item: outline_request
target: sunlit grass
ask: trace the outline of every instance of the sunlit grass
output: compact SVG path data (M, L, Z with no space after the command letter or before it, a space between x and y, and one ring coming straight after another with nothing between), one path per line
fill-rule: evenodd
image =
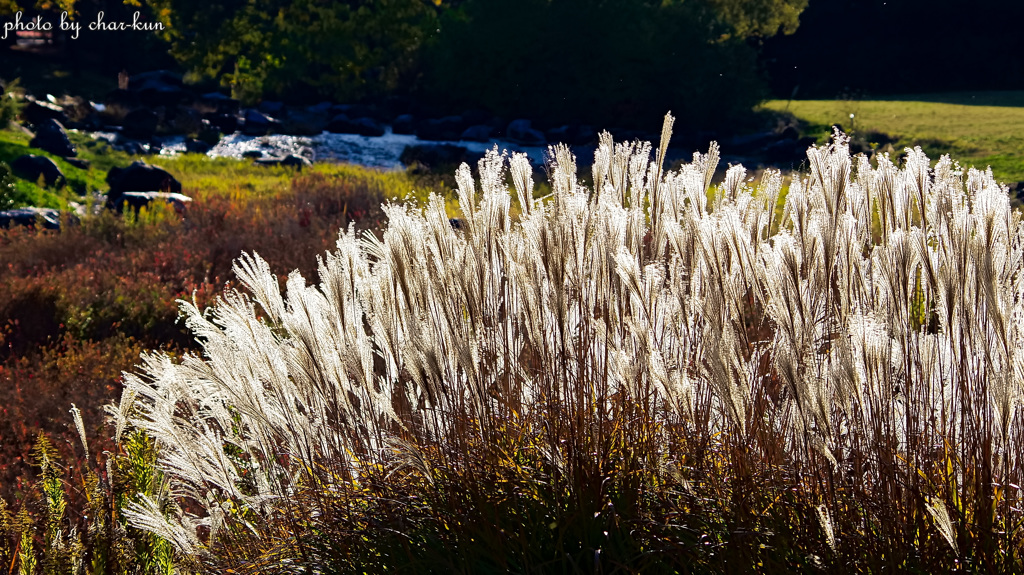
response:
M786 111L808 124L808 132L824 140L830 131L830 125L837 123L852 134L874 131L883 132L897 139L896 152L904 147L920 145L933 159L948 153L957 158L965 168L971 166L983 169L991 165L996 179L1008 182L1024 180L1024 92L962 92L960 93L895 96L877 100L770 100L762 107L777 111Z

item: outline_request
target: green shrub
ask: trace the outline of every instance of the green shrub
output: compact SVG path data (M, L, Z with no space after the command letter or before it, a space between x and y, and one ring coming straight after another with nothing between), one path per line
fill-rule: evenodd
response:
M11 170L8 164L0 161L0 209L9 209L15 206L17 199L17 191L14 184L14 178Z
M5 130L17 117L20 113L21 108L21 104L18 98L18 93L20 89L20 85L17 78L6 85L4 90L0 90L0 130Z
M430 102L453 113L480 107L507 118L525 117L550 125L578 122L633 127L657 124L661 110L672 109L688 129L722 129L724 123L747 115L764 94L754 50L738 36L729 37L730 27L716 19L715 12L698 2L652 2L640 0L525 0L518 2L467 1L462 9L445 13L437 34L425 54L424 95Z

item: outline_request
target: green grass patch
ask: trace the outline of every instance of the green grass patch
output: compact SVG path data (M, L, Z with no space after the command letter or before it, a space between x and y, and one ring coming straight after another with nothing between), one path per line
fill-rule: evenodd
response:
M17 205L30 205L62 209L66 209L68 201L81 201L82 197L105 188L106 168L127 161L128 155L112 151L108 151L87 147L86 141L92 139L76 134L71 134L71 138L79 149L80 157L93 163L89 169L81 169L71 165L59 157L29 146L30 137L22 131L5 130L0 132L0 161L10 164L17 157L27 154L46 156L53 160L65 175L66 183L63 187L45 186L23 179L15 178L16 201Z
M949 154L963 165L984 168L991 166L996 179L1007 182L1024 180L1024 92L960 92L944 94L925 94L894 96L878 100L772 100L763 104L763 109L790 113L805 124L806 132L822 141L827 138L831 125L837 123L852 134L874 131L886 133L896 139L894 146L898 151L907 146L921 146L934 160L943 154Z
M69 132L69 136L78 149L79 157L90 162L90 168L85 170L72 166L61 158L29 146L30 135L18 130L1 130L0 135L0 162L10 163L23 154L43 155L53 159L66 176L67 183L63 188L43 186L20 178L14 178L16 206L34 206L67 209L69 201L83 201L83 195L107 190L106 175L110 168L126 166L137 159L164 168L182 183L184 193L194 197L225 196L230 198L249 199L270 197L289 189L299 170L287 167L258 165L252 161L210 157L196 154L185 154L174 156L134 156L115 150L106 142L81 133ZM411 200L423 204L432 191L445 197L450 215L456 216L458 212L452 183L432 173L414 173L407 171L373 169L351 164L319 163L304 171L344 180L358 187L379 190L387 200Z
M295 168L276 166L262 166L250 161L227 158L211 158L205 155L185 154L176 156L155 156L144 158L147 162L164 168L178 178L187 194L194 195L222 194L239 197L263 197L275 194L288 187L298 172ZM345 179L357 184L372 186L381 190L386 198L392 200L411 198L424 202L431 191L442 192L441 188L428 181L423 181L404 172L395 170L385 171L350 164L318 163L305 171Z

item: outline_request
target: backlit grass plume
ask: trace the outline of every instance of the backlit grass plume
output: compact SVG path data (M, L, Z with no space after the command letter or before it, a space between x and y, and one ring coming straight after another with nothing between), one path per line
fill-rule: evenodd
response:
M718 162L718 145L672 172L663 165L673 120L668 116L659 148L601 137L588 187L581 183L571 150L557 145L550 153L551 196L536 199L526 157L487 153L475 178L466 164L456 174L463 226L454 229L438 196L421 209L391 204L382 235L342 233L335 251L322 257L315 284L293 271L282 284L259 255L242 255L234 269L246 290L228 292L208 311L184 302L182 311L205 353L176 361L158 352L147 356L139 374L127 376L118 425L144 431L158 443L159 464L177 512L144 499L130 510L133 523L218 567L279 572L340 572L617 571L887 571L964 569L1007 573L1022 566L1021 500L1024 372L1024 225L991 173L962 169L946 156L933 167L920 150L910 150L898 167L890 157L851 157L844 135L808 151L809 170L788 182L770 169L755 183L741 166L731 166L721 185L711 185Z

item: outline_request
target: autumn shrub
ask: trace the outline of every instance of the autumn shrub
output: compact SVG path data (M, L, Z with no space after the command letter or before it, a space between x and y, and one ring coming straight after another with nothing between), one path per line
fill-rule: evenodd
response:
M178 320L177 298L194 299L200 305L208 305L232 278L231 265L243 250L258 249L283 270L299 266L311 272L313 255L332 246L338 226L353 222L368 228L379 222L382 190L348 178L313 174L298 176L289 188L274 196L250 198L212 194L198 198L183 216L159 205L122 219L110 213L83 219L79 226L66 226L60 233L22 229L0 230L0 402L0 496L24 496L34 475L29 465L31 448L40 432L48 434L62 458L70 458L77 431L68 428L70 405L77 405L90 423L86 436L94 446L114 452L109 430L103 427L102 405L120 393L120 374L136 365L141 350L160 348L174 355L195 347L193 337Z
M439 197L422 209L392 204L382 235L343 231L334 250L319 258L315 284L298 271L279 279L261 256L243 255L233 269L245 290L229 289L208 308L182 302L188 328L202 348L179 357L150 352L127 382L116 418L118 429L142 431L154 440L170 497L141 499L127 509L132 525L171 541L177 552L219 572L670 572L1009 573L1024 569L1021 394L1024 363L1024 225L991 173L962 169L946 156L933 167L920 150L908 150L904 166L850 156L846 138L808 150L809 171L791 181L782 212L775 211L783 177L771 170L752 183L741 165L729 167L723 184L712 186L718 147L673 171L662 170L672 122L667 120L660 148L602 137L593 168L593 190L580 185L569 149L552 149L550 198L535 200L528 160L489 153L481 162L479 183L465 165L457 173L463 226L452 227ZM514 196L522 216L509 216Z

